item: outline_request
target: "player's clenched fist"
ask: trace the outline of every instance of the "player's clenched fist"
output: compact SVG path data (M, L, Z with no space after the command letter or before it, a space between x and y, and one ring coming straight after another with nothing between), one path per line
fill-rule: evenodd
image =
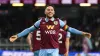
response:
M89 38L91 38L91 34L86 32L83 32L83 35Z
M11 36L9 40L11 41L9 42L13 42L18 38L17 35L12 35L14 36Z

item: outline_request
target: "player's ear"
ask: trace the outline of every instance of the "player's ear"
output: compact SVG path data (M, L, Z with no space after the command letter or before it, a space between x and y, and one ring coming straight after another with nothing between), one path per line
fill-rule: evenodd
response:
M54 10L54 14L55 16L55 12Z

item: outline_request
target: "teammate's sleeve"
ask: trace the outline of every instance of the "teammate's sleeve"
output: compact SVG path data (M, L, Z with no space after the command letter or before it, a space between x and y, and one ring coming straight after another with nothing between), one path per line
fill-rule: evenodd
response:
M69 32L67 32L66 37L69 38L71 37L71 33Z
M35 30L39 28L41 19L39 20L32 26L28 28L17 34L18 37L22 37Z
M60 27L67 31L71 32L72 33L82 35L83 34L82 31L80 31L74 28L70 27L63 22L63 21L59 19L60 25Z

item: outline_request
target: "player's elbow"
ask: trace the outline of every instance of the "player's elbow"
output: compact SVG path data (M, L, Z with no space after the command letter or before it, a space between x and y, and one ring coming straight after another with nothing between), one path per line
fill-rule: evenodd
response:
M69 40L66 40L65 43L65 45L69 46Z
M66 42L69 42L69 39L71 38L66 38Z

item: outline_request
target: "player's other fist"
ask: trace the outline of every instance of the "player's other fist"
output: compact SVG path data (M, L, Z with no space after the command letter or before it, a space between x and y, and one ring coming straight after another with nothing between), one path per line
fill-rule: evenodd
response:
M83 32L83 35L86 37L91 38L91 34L86 32Z
M17 35L14 35L9 38L10 42L13 42L18 38Z

